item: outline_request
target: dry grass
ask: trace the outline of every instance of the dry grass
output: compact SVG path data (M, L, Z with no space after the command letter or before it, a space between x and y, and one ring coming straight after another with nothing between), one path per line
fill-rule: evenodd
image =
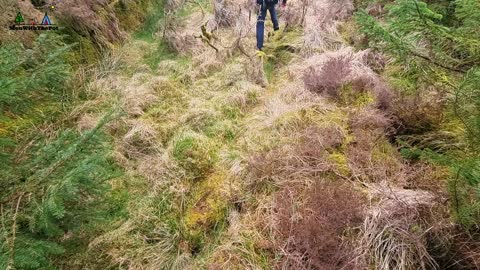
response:
M258 103L260 97L264 90L256 85L249 82L244 81L240 81L234 85L233 94L226 99L226 104L234 106L245 112L250 108Z
M171 159L168 155L164 153L164 154L151 155L143 157L139 160L137 170L139 174L147 179L150 183L150 185L154 191L160 192L160 189L166 186L174 187L176 181L180 181L186 177L185 172L180 168L178 166L175 161ZM181 190L182 188L178 189Z
M374 186L371 190L373 195L381 200L376 205L369 210L363 225L359 247L361 253L360 258L375 266L375 269L436 269L437 264L428 251L426 234L431 228L423 226L428 225L424 220L430 216L429 210L434 204L435 200L435 196L431 193L424 191L420 191L391 188L387 186Z
M298 131L304 128L308 125L320 124L325 119L322 119L323 115L335 109L333 105L327 103L320 97L306 90L298 80L284 85L274 94L264 101L260 111L255 113L251 120L258 124L252 126L252 133L259 129L264 130L278 131L287 135L293 131Z
M289 1L288 5L286 9L282 14L282 17L285 21L288 27L290 27L303 26L305 22L305 17L307 14L308 10L311 6L313 1L309 0L301 0L299 1Z
M241 11L240 8L239 1L227 0L213 0L214 12L214 20L217 27L230 27L234 25Z
M172 49L176 52L181 55L190 56L200 54L207 48L205 44L204 45L199 37L201 33L201 27L205 21L205 16L202 12L196 11L191 14L185 19L180 21L178 18L174 17L170 18L166 23L164 32L164 36L165 40L170 47Z
M100 115L96 115L88 113L83 115L82 115L78 121L77 122L77 129L82 132L85 131L93 129L97 124L100 121L101 117Z
M392 183L405 183L406 175L408 170L405 166L400 156L397 152L388 142L385 138L374 136L370 133L366 132L362 132L357 134L356 138L347 146L346 153L349 168L350 168L355 179L362 182L379 182L388 181Z
M106 48L110 48L112 43L124 40L126 38L126 34L120 29L118 20L107 0L85 0L77 1L70 0L57 3L57 8L58 16L64 24L69 25L74 31L95 41L96 44Z
M141 73L137 73L121 91L122 99L122 108L131 115L135 116L139 116L144 114L145 110L155 103L158 99L154 92L152 88L148 83L149 76Z
M262 59L255 58L245 63L244 68L245 72L250 80L254 83L259 85L265 88L268 87L268 81L264 68L264 60Z
M204 78L211 74L212 71L221 69L224 65L222 57L217 53L213 50L207 50L202 53L193 56L193 64L195 68L192 72L192 77L196 79L197 78Z
M405 165L398 151L387 140L386 135L390 133L392 120L383 112L377 109L369 107L365 107L350 110L348 124L352 137L349 143L346 147L345 151L349 167L355 180L363 182L375 182L377 183L387 181L391 183L398 183L405 184L407 178L410 171L409 167Z
M153 124L146 120L138 119L134 119L136 120L131 120L127 122L128 127L128 131L123 137L123 142L133 147L141 152L148 151L146 150L150 149L155 146L158 139L158 135Z
M178 9L183 5L185 4L185 1L183 0L166 0L165 5L165 9L168 11L174 11Z
M133 270L150 269L184 269L191 262L191 255L186 251L181 249L181 238L179 232L171 229L162 218L151 214L158 211L153 203L156 201L151 198L147 198L136 202L135 208L141 207L136 211L130 211L132 216L118 228L107 233L93 240L89 246L90 252L100 251L109 257L113 263L125 269ZM147 225L151 229L148 231L143 230Z
M305 33L305 42L307 55L309 52L320 51L326 51L339 49L343 47L341 37L337 29L340 21L345 19L350 15L353 10L353 6L352 1L348 0L333 1L325 0L319 0L315 1L310 1L305 18L305 25L304 29Z

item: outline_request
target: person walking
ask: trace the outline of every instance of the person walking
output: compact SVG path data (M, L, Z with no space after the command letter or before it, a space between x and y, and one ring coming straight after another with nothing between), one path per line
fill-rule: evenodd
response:
M267 11L270 13L271 18L274 27L274 31L279 30L279 24L276 11L276 6L280 0L256 0L258 5L260 5L260 9L257 21L256 29L257 47L260 52L263 49L264 37L265 22ZM282 0L282 7L285 8L287 0Z

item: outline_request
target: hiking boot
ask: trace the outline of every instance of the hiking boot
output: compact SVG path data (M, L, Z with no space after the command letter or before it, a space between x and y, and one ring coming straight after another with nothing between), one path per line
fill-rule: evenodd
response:
M259 50L257 50L255 54L256 54L256 56L262 59L265 59L267 55L266 55L265 51L264 53L260 48Z

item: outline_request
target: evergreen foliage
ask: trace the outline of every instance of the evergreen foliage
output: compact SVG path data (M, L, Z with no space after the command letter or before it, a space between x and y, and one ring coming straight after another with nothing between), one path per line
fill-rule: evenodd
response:
M57 103L56 110L61 108L60 104L64 101L65 84L71 76L70 66L67 62L67 54L72 47L64 44L61 37L53 34L41 34L33 45L32 49L27 49L16 43L10 43L0 44L0 170L7 175L9 170L12 169L11 163L12 159L11 154L19 138L13 138L12 130L20 133L31 126L25 123L43 122L44 108L38 108L40 103Z
M32 49L26 49L18 44L8 44L0 46L0 111L4 112L8 110L13 113L20 113L27 107L44 98L54 95L59 96L64 85L70 74L70 67L66 60L67 52L73 47L65 45L62 41L62 37L56 35L40 34Z
M406 69L402 72L396 75L410 81L411 88L420 91L428 85L433 85L441 89L450 105L446 109L445 115L452 115L451 122L460 122L463 133L458 139L463 141L463 147L440 154L428 149L420 149L412 148L406 152L425 158L450 167L452 172L452 178L450 183L451 201L458 221L469 228L480 221L480 199L477 193L480 182L480 71L477 66L480 61L480 44L478 24L480 17L480 3L476 0L457 0L452 3L452 8L445 9L446 14L437 13L432 6L422 1L410 0L398 0L387 6L388 12L385 21L380 21L369 15L364 11L357 12L356 17L362 31L369 39L371 47L381 50L391 56L400 65Z
M84 134L68 129L62 132L51 142L45 141L37 142L29 157L19 164L14 171L4 176L8 185L2 187L9 192L3 192L0 198L1 207L0 248L0 268L5 269L54 269L50 256L62 254L65 250L60 243L60 238L67 234L81 230L84 224L93 223L101 217L97 211L98 207L92 207L102 199L108 190L107 181L117 175L116 167L108 154L111 150L100 130L112 116L107 116L92 130Z

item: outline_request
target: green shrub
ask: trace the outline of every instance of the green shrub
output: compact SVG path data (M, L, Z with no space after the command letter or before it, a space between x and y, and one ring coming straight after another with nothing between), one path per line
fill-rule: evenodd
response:
M36 141L33 148L21 157L22 161L11 171L0 177L6 181L0 183L4 192L0 196L0 201L2 209L2 225L0 231L0 265L1 269L53 269L53 256L58 256L66 251L62 246L65 241L61 241L64 235L71 233L76 234L90 224L94 224L103 218L105 213L93 210L95 205L102 199L108 190L108 186L106 181L118 175L117 169L107 152L111 151L106 139L102 134L101 129L108 119L106 118L96 127L83 135L68 129L62 132L51 141L45 140Z
M26 49L18 44L6 44L0 46L0 87L2 90L0 93L0 110L18 113L29 107L35 102L47 97L55 96L59 98L70 75L70 67L66 61L66 54L72 48L63 43L62 37L56 35L40 34L32 49Z
M435 99L422 101L434 103L439 101L447 103L442 109L446 117L440 117L436 120L430 117L433 111L429 110L422 119L417 119L418 123L430 116L427 122L430 126L425 130L431 133L441 132L442 126L450 125L441 121L451 122L450 126L460 124L461 134L456 135L461 143L445 152L440 153L426 147L421 148L411 147L403 150L404 156L416 159L426 159L450 167L451 175L450 184L451 204L457 221L468 228L480 222L480 200L478 192L480 181L480 91L477 87L480 83L480 71L477 66L480 61L480 32L477 25L480 20L480 3L476 0L457 0L447 9L436 7L421 1L398 0L387 6L388 13L383 24L362 10L356 14L357 21L373 48L379 49L393 57L396 61L395 65L402 66L404 70L397 76L407 75L409 88L415 90L413 94L423 96L417 92L428 93L427 89L435 87L443 100ZM408 106L403 106L403 110L408 110ZM407 96L413 93L402 92ZM428 108L425 104L422 108ZM416 119L410 118L410 122ZM437 13L436 10L444 14Z

